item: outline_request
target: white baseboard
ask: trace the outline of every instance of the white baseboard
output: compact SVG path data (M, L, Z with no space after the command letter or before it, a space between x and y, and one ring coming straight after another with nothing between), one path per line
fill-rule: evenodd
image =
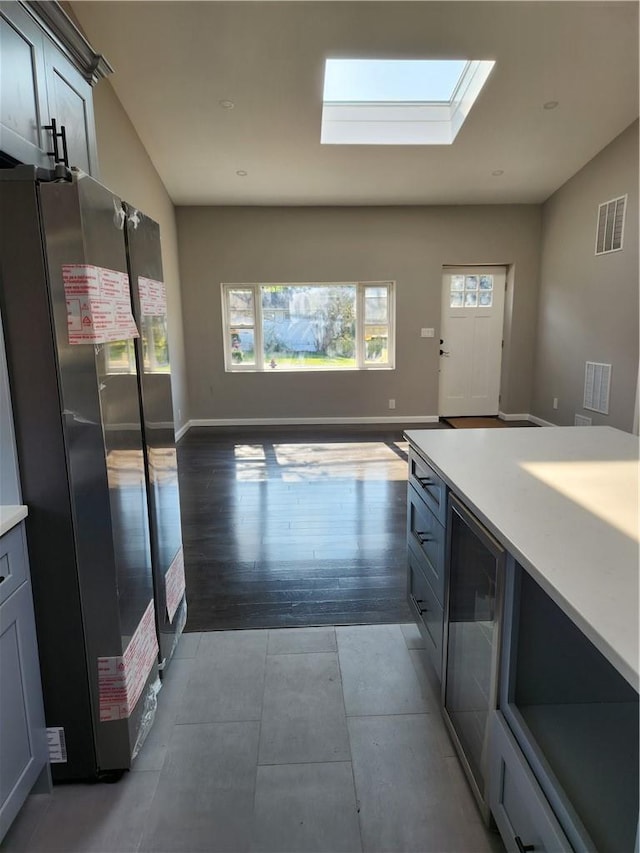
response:
M509 414L499 411L498 416L501 420L510 421L522 420L531 422L539 426L546 427L554 427L558 425L528 413Z
M190 427L247 426L277 426L300 425L335 425L382 424L437 423L440 418L436 415L422 415L406 416L396 415L398 416L344 417L279 418L203 419L190 419L180 433L180 438Z
M551 422L545 420L536 416L530 414L528 417L528 420L535 424L542 427L555 427L558 425Z
M526 421L530 419L529 413L509 414L499 411L498 413L498 417L503 420L508 421L524 420Z
M191 421L186 421L179 429L175 431L175 440L178 441L187 433L191 425Z

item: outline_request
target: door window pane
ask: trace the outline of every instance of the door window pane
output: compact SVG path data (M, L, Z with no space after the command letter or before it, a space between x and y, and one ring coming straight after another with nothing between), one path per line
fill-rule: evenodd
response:
M466 276L465 289L467 291L477 291L478 287L478 276L474 275Z
M464 290L464 275L451 275L451 285L450 289L452 292L456 291L460 291Z
M487 292L479 292L479 300L478 305L484 307L491 307L492 305L493 294L491 290Z
M459 307L463 307L463 298L464 294L461 292L459 293L451 293L450 302L450 307L453 308Z
M465 304L464 302L465 307L477 307L477 302L478 294L471 292L466 292L465 295Z
M481 275L479 278L479 286L480 290L493 290L493 276L489 275Z

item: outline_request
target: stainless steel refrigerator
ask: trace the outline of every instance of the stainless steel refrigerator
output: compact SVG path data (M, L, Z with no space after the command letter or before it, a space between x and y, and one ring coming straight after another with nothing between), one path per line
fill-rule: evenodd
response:
M154 718L158 685L158 652L143 440L136 362L128 356L137 331L131 312L124 227L126 216L120 199L82 172L58 183L33 167L0 170L0 242L2 306L23 498L29 509L27 532L47 725L58 742L58 761L52 765L54 780L109 777L129 767Z
M161 676L166 671L186 622L187 610L185 590L180 510L167 323L167 301L163 275L159 224L131 205L125 203L125 235L133 311L140 334L134 341L142 416L143 445L147 486L152 560L160 657Z

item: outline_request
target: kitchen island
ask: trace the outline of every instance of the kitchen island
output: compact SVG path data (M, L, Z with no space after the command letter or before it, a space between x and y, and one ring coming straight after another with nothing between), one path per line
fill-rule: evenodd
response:
M478 794L481 807L490 805L508 850L534 843L535 849L632 849L637 830L639 637L638 624L638 438L611 428L545 428L547 429L409 431L409 598L443 684L443 709L447 720L447 703L457 704L475 721L483 763ZM467 613L453 612L450 578L456 505L467 511L497 556L496 584L487 584L495 598L488 610L487 597L462 586ZM447 687L447 638L474 629L479 642L469 645L470 658L482 646L482 636L490 638L493 674L482 672L477 661L469 670L473 689L481 686L482 702L472 698L473 691ZM435 541L443 542L441 567L433 558ZM473 562L474 547L467 545L464 559Z

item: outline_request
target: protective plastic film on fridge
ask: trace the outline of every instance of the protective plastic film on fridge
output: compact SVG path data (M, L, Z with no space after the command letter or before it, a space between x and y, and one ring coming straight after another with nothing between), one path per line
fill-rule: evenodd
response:
M120 199L92 179L77 172L70 181L50 182L32 166L0 171L0 236L3 314L23 497L29 508L27 531L47 725L58 752L52 768L54 780L105 777L129 767L154 718L158 685L158 655L139 393L135 362L127 361L130 343L138 334L131 312L124 232L124 213Z
M125 232L133 311L141 335L134 342L138 373L142 414L143 441L149 505L149 517L161 674L169 664L185 624L187 614L176 454L167 323L167 301L163 275L159 225L130 204L125 203Z

